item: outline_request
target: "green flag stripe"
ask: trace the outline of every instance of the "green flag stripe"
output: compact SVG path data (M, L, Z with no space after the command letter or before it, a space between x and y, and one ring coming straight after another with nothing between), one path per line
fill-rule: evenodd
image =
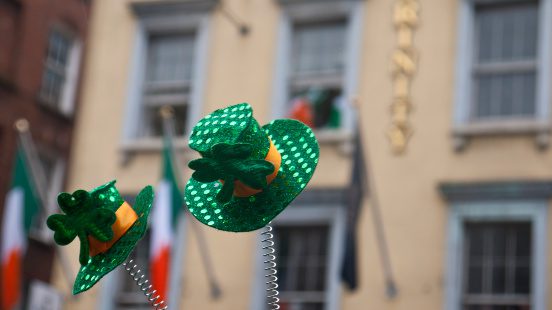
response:
M40 200L37 193L36 187L33 180L30 167L27 162L25 154L21 147L18 147L16 155L14 168L12 176L12 184L11 188L13 189L18 187L22 189L24 193L24 223L25 231L28 233L32 224L33 219L40 209Z
M170 141L167 139L165 139L163 154L163 179L167 180L171 185L171 199L172 203L171 214L171 218L172 228L175 229L176 228L177 220L181 210L184 202L182 194L179 188L175 173L175 169L173 159L171 152Z

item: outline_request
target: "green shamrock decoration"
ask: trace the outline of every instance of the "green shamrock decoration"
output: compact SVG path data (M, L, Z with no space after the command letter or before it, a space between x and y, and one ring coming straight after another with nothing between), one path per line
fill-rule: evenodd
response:
M88 234L102 242L107 242L113 238L113 231L111 227L116 220L115 212L107 208L101 206L97 206L89 193L83 190L78 190L72 193L74 194L62 193L58 196L58 203L61 209L67 215L59 214L51 215L47 220L47 226L55 232L54 237L55 242L60 245L66 245L70 243L77 237L80 239L80 250L79 261L81 265L86 265L89 260L89 247Z
M191 176L199 182L213 182L219 180L223 180L224 184L216 197L219 202L228 202L232 197L234 189L234 181L238 180L250 187L256 189L264 189L267 185L266 176L274 172L274 165L263 159L253 159L249 158L254 149L252 145L247 143L238 143L234 144L224 143L219 143L212 146L203 158L197 159L190 162L188 166L195 171Z
M202 118L193 128L189 138L189 146L204 158L189 163L189 167L195 170L185 187L185 200L189 211L200 222L211 227L225 231L242 232L256 230L266 225L288 206L306 187L313 175L319 159L319 148L315 135L309 127L298 121L287 119L274 120L262 127L253 116L252 107L245 102L216 110ZM241 184L249 188L242 188ZM220 179L224 182L222 187Z

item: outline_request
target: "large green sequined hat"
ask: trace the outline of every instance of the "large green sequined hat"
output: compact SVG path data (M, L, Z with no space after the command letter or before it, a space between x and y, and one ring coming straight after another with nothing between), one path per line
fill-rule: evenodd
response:
M279 119L261 127L253 117L253 111L249 104L243 103L215 111L199 121L192 131L189 142L190 147L200 153L202 158L191 161L188 166L195 171L185 187L185 199L190 212L202 223L220 230L239 232L250 231L263 227L288 206L295 197L304 189L311 178L317 165L319 156L319 146L311 129L299 121L288 119Z
M154 194L151 186L147 186L139 193L133 207L124 201L115 187L115 180L89 191L79 190L72 193L61 193L58 197L58 203L61 209L66 214L53 214L47 220L47 226L55 232L54 237L55 242L60 245L70 244L77 236L80 241L80 252L79 259L81 266L76 278L73 288L73 294L77 294L89 289L94 285L105 275L124 262L132 251L139 240L144 236L147 226L147 220L152 204Z

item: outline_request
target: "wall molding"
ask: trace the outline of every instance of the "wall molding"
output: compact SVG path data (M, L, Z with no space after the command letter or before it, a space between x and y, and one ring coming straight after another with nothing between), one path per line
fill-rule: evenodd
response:
M541 181L513 181L481 182L460 183L448 182L443 182L438 185L438 189L442 196L448 201L458 202L463 201L498 200L547 200L552 198L552 180L545 180Z
M217 0L164 0L166 1L144 2L135 2L130 5L134 13L139 17L144 17L157 15L161 15L165 16L170 15L186 13L192 13L200 11L208 11L213 9L219 1Z

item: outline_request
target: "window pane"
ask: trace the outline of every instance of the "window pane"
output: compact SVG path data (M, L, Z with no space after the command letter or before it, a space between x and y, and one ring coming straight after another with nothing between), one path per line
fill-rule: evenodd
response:
M53 70L47 67L46 66L43 76L42 84L41 95L49 104L58 105L61 95L62 89L64 82L64 76Z
M292 57L290 75L288 111L288 117L299 120L314 129L336 129L341 127L344 106L342 96L342 89L345 58L346 36L347 20L337 20L295 24L293 28Z
M504 263L499 263L501 264L494 264L494 265L492 269L492 288L491 292L493 293L500 294L506 293L506 267Z
M57 31L53 31L50 35L48 44L47 53L47 61L55 65L63 67L67 64L68 58L68 54L71 42L69 38L65 36L61 33Z
M339 128L341 125L341 120L344 103L341 89L332 87L323 89L315 88L311 88L307 90L299 90L292 93L292 99L290 104L289 117L301 121L312 128Z
M509 116L535 116L535 102L536 82L535 73L519 73L517 74L499 74L481 75L475 78L476 104L475 117L480 118L500 117Z
M293 44L294 60L294 64L293 68L297 74L299 73L333 72L342 70L344 62L345 34L346 23L342 21L332 22L300 25L296 25L294 31L294 40Z
M478 226L474 226L467 231L469 243L469 251L470 259L472 262L477 259L477 260L481 260L483 257L484 251L484 244L483 240L484 232L484 227Z
M322 303L294 303L282 301L279 304L281 308L279 309L284 310L323 310L324 308L324 304Z
M193 33L168 33L164 34L151 34L148 43L148 61L146 65L147 75L144 91L142 116L145 126L139 129L138 136L158 137L163 135L163 121L159 113L160 108L164 106L171 106L174 110L175 135L180 136L185 135L189 101L192 74L195 38Z
M482 266L470 266L469 268L467 289L468 293L483 293L483 270Z
M146 136L151 136L158 137L163 135L163 119L160 114L160 106L153 106L151 107L146 107L145 112L146 124L149 125L142 128L147 131L143 134ZM186 129L186 124L188 108L188 105L168 105L173 108L174 112L174 116L175 136L181 136L185 135Z
M531 276L530 273L531 271L529 267L521 266L522 267L517 267L515 271L515 281L514 292L520 294L526 294L530 293L530 280Z
M528 305L473 305L469 306L463 308L466 310L529 310L532 308Z
M325 297L328 253L327 254L328 233L329 227L325 225L323 226L276 226L274 232L278 271L278 281L281 301L280 305L285 309L323 309Z
M152 35L149 42L148 77L150 81L154 82L187 81L191 79L192 75L192 67L194 51L194 36L191 34L164 34L162 35Z
M487 118L534 117L536 112L536 66L537 61L539 1L493 1L475 6L475 39L474 74L473 85L475 106L472 110L472 117L482 119Z
M118 276L120 279L115 300L115 309L120 310L131 310L151 309L151 304L150 306L140 289L133 280L123 268L118 268ZM148 232L143 239L140 240L135 248L131 253L128 259L133 259L135 263L144 275L150 280L149 263L149 257L150 237Z
M536 55L538 31L538 3L535 1L519 1L521 2L502 3L498 3L487 5L481 5L476 7L476 28L478 52L478 62L481 63L497 61L508 61L526 59L534 59Z
M48 43L46 51L44 70L42 76L42 81L40 93L40 97L47 103L56 107L60 102L61 97L66 76L66 72L68 64L69 51L71 46L71 39L64 34L58 31L52 31L48 39Z
M491 240L493 248L492 255L494 264L499 263L504 265L507 256L506 251L507 243L512 241L512 238L516 238L510 234L507 226L498 226L498 225L492 229L489 233Z
M481 222L473 223L467 222L465 226L464 283L464 309L526 309L530 305L531 259L531 252L526 253L527 257L519 258L518 253L518 245L522 239L530 245L531 235L531 224L523 222Z
M39 152L38 157L41 167L42 171L43 171L46 184L50 185L55 182L54 181L54 173L56 165L59 159L49 154L47 154L43 152Z
M531 248L532 250L531 241L531 228L532 227L528 226L527 227L523 227L517 230L516 239L516 255L518 259L525 258L527 258L531 256Z

